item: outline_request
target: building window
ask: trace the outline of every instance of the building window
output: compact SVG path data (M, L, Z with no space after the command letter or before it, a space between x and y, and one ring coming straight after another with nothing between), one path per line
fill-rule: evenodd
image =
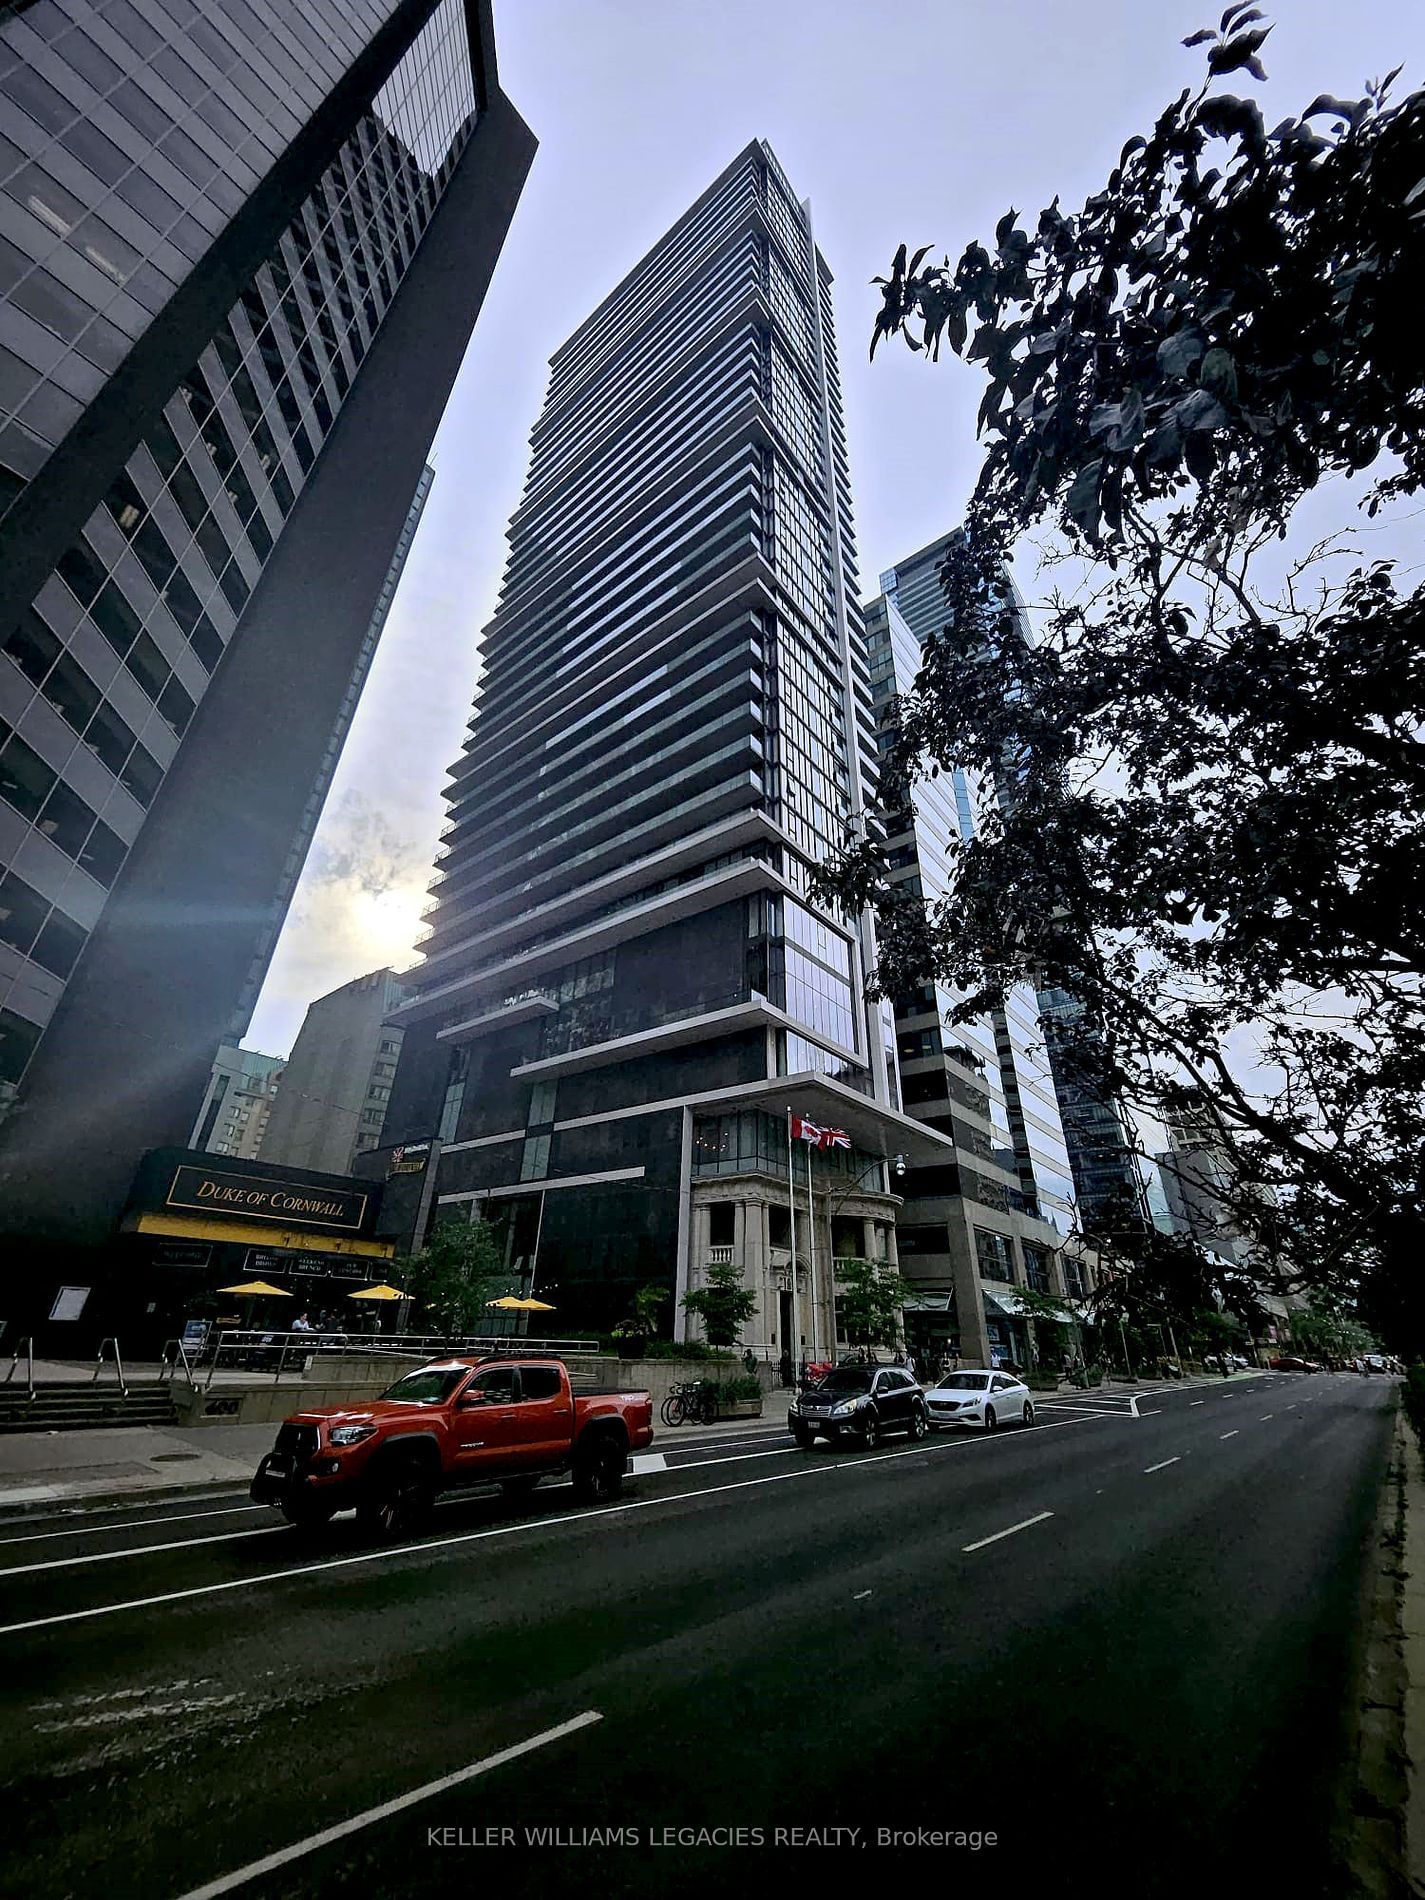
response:
M1041 1247L1024 1243L1023 1248L1025 1267L1025 1281L1028 1288L1040 1293L1047 1294L1051 1291L1050 1282L1049 1257L1047 1251Z
M549 1133L525 1139L520 1174L520 1181L541 1180L547 1177L551 1139Z
M1010 1238L1004 1234L978 1228L974 1230L979 1271L984 1278L1012 1283L1014 1279L1012 1245Z
M1084 1271L1081 1263L1065 1255L1060 1257L1066 1291L1069 1297L1075 1299L1082 1299L1086 1292Z
M734 1244L735 1228L735 1205L730 1202L712 1203L709 1208L709 1244L714 1247L730 1247Z
M552 1123L554 1119L557 1084L553 1081L541 1081L533 1087L527 1118L527 1126L536 1127Z

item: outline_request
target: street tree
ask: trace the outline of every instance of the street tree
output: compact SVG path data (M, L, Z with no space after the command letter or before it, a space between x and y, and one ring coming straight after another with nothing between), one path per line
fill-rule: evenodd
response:
M1308 1274L1350 1289L1398 1344L1425 1345L1425 1223L1425 920L1425 594L1388 560L1361 557L1346 526L1417 495L1425 472L1425 368L1416 313L1425 260L1425 96L1391 100L1395 73L1351 97L1322 96L1269 130L1254 99L1219 87L1223 76L1260 80L1268 27L1258 9L1235 5L1186 44L1207 47L1207 80L1176 98L1076 212L1053 202L1032 221L1008 211L989 246L971 243L954 266L901 248L885 281L871 348L895 334L933 361L944 347L984 371L983 466L943 575L946 614L897 717L881 798L892 823L920 776L960 768L976 790L978 834L953 848L951 895L931 904L896 888L874 825L847 841L822 894L877 910L884 993L940 976L976 1015L1025 977L1077 1001L1076 1060L1101 1092L1161 1113L1190 1093L1213 1100L1245 1194L1244 1219L1308 1234ZM1033 640L1005 573L1015 546L1034 529L1075 580L1049 596ZM1283 549L1305 498L1340 505L1342 532Z
M744 1285L740 1268L733 1262L714 1262L708 1266L705 1285L683 1296L682 1305L701 1321L708 1344L717 1348L730 1348L736 1344L743 1326L752 1318L757 1306L756 1296Z
M424 1249L411 1257L407 1267L408 1290L414 1295L417 1325L442 1334L470 1333L489 1322L486 1304L507 1279L498 1242L490 1226L482 1220L447 1219L436 1224Z
M833 1261L837 1284L836 1305L841 1333L854 1345L870 1348L880 1346L893 1349L899 1341L904 1305L915 1296L913 1286L884 1261L856 1257L838 1257Z

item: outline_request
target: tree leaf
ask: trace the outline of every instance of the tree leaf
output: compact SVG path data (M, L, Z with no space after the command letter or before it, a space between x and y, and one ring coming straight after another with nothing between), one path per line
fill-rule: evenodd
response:
M1208 350L1203 356L1199 369L1199 385L1214 395L1225 400L1235 400L1237 395L1237 372L1234 357L1225 349L1219 346Z
M1203 340L1192 329L1182 329L1175 332L1160 344L1156 353L1158 369L1165 378L1184 379L1204 352Z

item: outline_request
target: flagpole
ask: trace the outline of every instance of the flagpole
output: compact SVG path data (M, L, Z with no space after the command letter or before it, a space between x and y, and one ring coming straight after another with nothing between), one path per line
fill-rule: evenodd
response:
M797 1263L796 1224L792 1132L791 1122L792 1112L789 1106L786 1111L790 1227L791 1283L793 1324L792 1360L795 1384L800 1385L802 1358Z
M812 1357L819 1363L822 1359L819 1347L819 1310L813 1192L813 1144L807 1144L808 1173L808 1247L810 1275Z

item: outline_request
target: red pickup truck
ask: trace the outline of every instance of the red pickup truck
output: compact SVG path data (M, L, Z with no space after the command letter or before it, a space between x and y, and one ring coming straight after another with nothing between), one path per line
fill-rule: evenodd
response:
M407 1373L377 1399L349 1407L324 1407L295 1413L281 1424L273 1451L262 1459L249 1491L254 1501L274 1505L296 1526L314 1527L352 1505L368 1532L387 1538L410 1536L427 1518L440 1489L495 1482L510 1496L529 1492L546 1475L571 1471L577 1498L590 1502L609 1501L620 1493L629 1454L652 1443L652 1406L649 1392L574 1393L565 1364L558 1360L450 1357Z

